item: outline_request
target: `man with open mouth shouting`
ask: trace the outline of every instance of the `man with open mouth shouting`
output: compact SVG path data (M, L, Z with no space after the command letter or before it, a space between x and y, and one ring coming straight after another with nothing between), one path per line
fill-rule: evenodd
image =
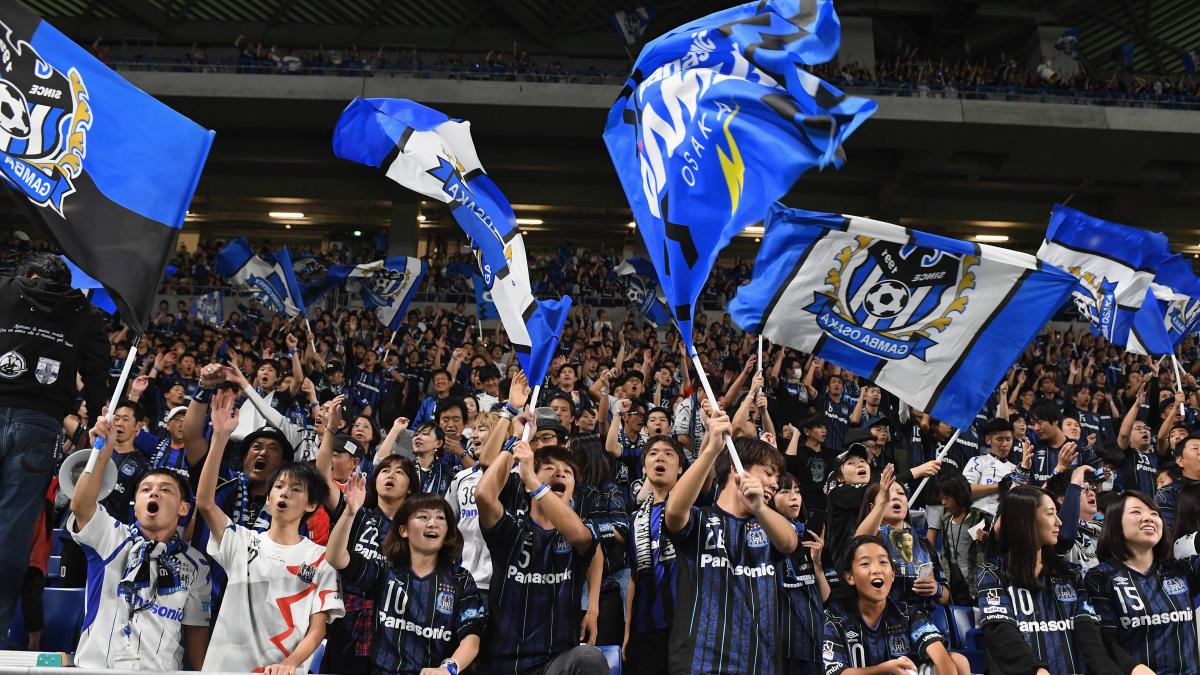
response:
M80 667L131 670L180 670L185 649L191 667L201 668L207 647L211 605L210 568L207 560L178 536L178 521L190 511L188 483L172 470L159 468L146 472L134 486L134 523L125 526L97 503L102 471L81 474L74 492L67 527L73 538L89 553L87 620L76 651L75 662ZM92 440L111 437L109 424L103 415L92 430ZM97 468L107 465L115 443L106 443L98 458Z

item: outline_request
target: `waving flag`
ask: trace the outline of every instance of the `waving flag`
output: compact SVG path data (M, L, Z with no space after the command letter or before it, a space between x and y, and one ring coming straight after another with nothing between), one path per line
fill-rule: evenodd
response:
M657 276L651 263L643 258L629 258L614 268L614 272L624 284L626 296L632 306L642 315L658 326L667 325L670 321L670 314L665 305L665 298L657 282Z
M761 333L773 342L814 354L880 385L906 402L960 429L969 426L1003 375L1076 285L1072 276L1029 255L985 245L972 244L869 219L788 209L776 204L772 209L750 283L742 287L728 307L734 321L747 331Z
M625 46L633 46L641 40L650 22L654 17L656 13L655 9L642 6L626 11L618 11L610 18Z
M1171 354L1186 335L1194 331L1200 321L1200 281L1192 271L1191 264L1182 254L1170 254L1160 265L1142 305L1135 314L1127 347L1129 351L1140 354Z
M0 181L9 187L34 221L43 225L69 258L109 291L125 322L139 335L147 328L158 287L148 281L161 279L183 223L214 135L128 83L77 44L13 0L0 1L0 38L5 67L0 82Z
M1155 271L1169 252L1167 238L1161 234L1106 221L1067 207L1055 204L1045 239L1037 254L1038 258L1065 270L1078 279L1079 286L1073 295L1076 306L1083 318L1089 321L1091 332L1118 346L1126 347L1135 314L1143 304Z
M330 272L331 278L345 281L360 294L366 309L374 310L379 321L395 332L404 318L404 314L429 266L419 258L400 256L358 265L336 265Z
M477 273L473 275L473 283L474 287L477 311L477 317L479 321L494 320L499 319L500 315L492 298L492 292L487 288L481 275Z
M305 306L294 273L291 259L286 247L264 259L256 255L243 237L232 241L216 255L215 268L217 273L234 284L244 296L250 296L253 301L275 313L296 316L304 314Z
M841 143L877 108L873 101L850 97L802 69L802 65L827 62L838 50L841 29L831 0L770 0L736 6L674 29L643 47L632 74L608 115L604 137L673 316L691 352L693 308L719 252L740 230L763 219L765 212L810 168L842 165Z
M404 99L354 99L344 111L334 131L334 153L340 157L381 169L389 178L414 191L447 204L473 245L486 288L490 290L506 332L530 383L543 381L572 301L568 295L557 301L540 302L533 297L524 245L511 205L483 170L471 140L468 121L452 120L438 111Z
M310 253L302 253L292 257L292 268L305 307L311 306L339 285L344 279L339 280L330 275L331 264L322 258Z
M223 299L220 289L194 297L191 304L191 316L202 323L219 326L224 320Z

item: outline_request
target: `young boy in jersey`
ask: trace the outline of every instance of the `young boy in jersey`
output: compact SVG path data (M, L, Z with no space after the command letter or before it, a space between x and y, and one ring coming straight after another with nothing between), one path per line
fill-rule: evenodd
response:
M995 516L999 501L998 492L1001 481L1018 467L1012 462L1012 452L1014 445L1014 431L1012 423L1004 419L996 418L989 421L983 428L984 438L989 453L968 459L961 475L970 483L970 496L974 502L960 506L977 508ZM1033 449L1027 439L1022 439L1023 454L1029 452Z
M574 457L564 448L553 445L540 447L535 455L527 442L521 441L502 449L486 470L475 491L479 522L494 567L490 585L488 629L480 662L481 673L514 673L603 675L608 669L604 656L595 648L581 644L581 593L597 544L596 536L570 507L579 473ZM506 512L499 494L508 481L514 459L520 462L519 482L528 493L529 511Z
M669 673L756 673L770 675L781 672L778 632L778 591L773 561L780 555L791 555L799 545L795 526L769 506L785 463L776 449L758 439L738 438L733 442L746 471L735 473L724 439L732 427L726 414L718 411L709 417L709 429L702 452L668 496L662 523L680 557L676 609L669 644ZM694 506L703 484L714 467L720 491L714 506Z
M888 597L894 578L894 564L889 550L878 536L855 536L850 542L841 566L841 574L845 583L855 591L855 599L832 601L827 608L822 653L825 675L865 675L878 674L901 675L918 672L917 663L930 662L938 675L966 675L971 671L965 657L947 652L945 638L924 613L898 604Z
M686 467L685 451L677 439L663 435L649 438L643 454L644 490L651 492L630 518L628 556L631 566L625 627L624 652L625 660L624 671L633 675L666 674L669 656L663 646L668 640L674 615L676 588L677 558L674 546L662 528L663 512L668 494L674 488Z
M325 561L325 549L300 535L301 520L326 500L327 482L310 464L285 463L269 478L266 505L271 521L267 532L258 532L231 521L215 500L216 484L225 447L238 422L233 392L223 391L214 397L212 413L213 439L201 472L197 492L197 507L211 530L207 547L209 555L226 570L228 582L204 666L207 671L234 672L262 671L267 675L306 674L312 654L325 637L326 623L344 615L336 571Z
M181 670L185 648L188 663L195 669L202 667L207 646L211 604L209 565L202 555L179 538L177 522L190 511L188 484L183 478L167 469L153 469L144 474L134 488L134 523L127 526L110 516L97 502L103 468L110 459L114 444L108 442L100 452L95 471L80 476L73 495L67 529L88 554L89 582L85 623L75 655L75 665L85 668L135 670ZM92 432L92 439L110 437L108 422L103 415Z

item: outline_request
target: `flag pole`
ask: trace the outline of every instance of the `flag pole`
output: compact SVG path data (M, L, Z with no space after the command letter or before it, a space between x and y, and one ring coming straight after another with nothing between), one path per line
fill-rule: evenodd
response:
M757 348L757 371L761 374L763 370L763 349L764 339L762 335L758 335Z
M528 409L531 411L535 409L541 388L541 384L533 385L531 396L527 404ZM528 442L532 434L533 423L524 427L522 434L522 441Z
M394 330L386 346L383 355L382 360L386 362L387 357L390 351L390 348L393 346L395 337L396 337L398 330Z
M960 435L960 430L956 429L945 445L941 448L936 456L936 460L940 461L943 460ZM913 493L909 498L910 504L915 502L917 498L929 481L931 477L927 476L922 481Z
M1177 392L1181 394L1183 393L1182 382L1182 369L1173 351L1170 355L1175 374ZM1185 403L1181 400L1179 413L1181 420L1185 414Z
M109 403L106 417L109 422L113 419L116 407L125 388L133 364L137 357L137 349L140 343L141 335L135 337L131 343L126 359ZM83 473L92 473L98 458L99 452L105 444L105 439L98 438L89 458Z
M484 339L484 334L481 320L477 315L477 325L479 337L481 344L483 343Z
M719 410L716 398L711 388L711 385L703 368L698 355L693 348L692 351L692 360L693 364L696 368L698 377L714 412ZM734 446L732 436L727 434L724 437L725 445L730 455L733 466L739 475L744 473L744 469L739 456Z

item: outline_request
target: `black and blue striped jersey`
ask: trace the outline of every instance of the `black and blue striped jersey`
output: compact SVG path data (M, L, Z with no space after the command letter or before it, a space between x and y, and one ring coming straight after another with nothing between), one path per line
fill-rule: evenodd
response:
M982 615L980 628L1002 622L1011 624L1017 628L1037 659L1045 663L1051 675L1065 675L1084 672L1084 659L1076 648L1072 637L1077 623L1099 621L1087 597L1080 568L1066 562L1056 573L1044 572L1040 579L1041 589L1032 589L1014 585L1003 568L1001 558L981 564L978 574L977 603ZM989 659L1004 661L1007 655L988 652Z
M460 567L449 569L439 568L423 577L416 575L411 568L396 568L384 560L367 558L352 550L349 564L342 572L342 578L347 588L374 599L375 617L371 654L375 674L418 675L423 668L435 668L445 659L451 657L463 638L483 633L486 617L481 596L470 574Z
M925 613L913 608L904 608L889 598L877 625L869 626L864 622L856 604L839 601L832 601L824 614L823 637L821 645L821 657L826 675L837 675L847 669L869 668L900 657L908 657L916 666L928 661L928 648L935 643L945 643L945 638Z
M779 591L780 623L779 628L784 658L813 662L821 660L817 648L822 633L824 620L823 602L817 580L817 573L808 549L799 545L793 554L780 557L776 563ZM803 538L804 524L797 524L798 534Z
M778 592L775 563L779 556L756 517L738 518L716 507L693 507L687 523L679 533L669 533L679 556L675 615L669 640L669 672L674 673L732 674L753 673L768 675L779 672L778 609Z
M537 671L553 657L579 644L582 592L596 545L595 534L586 551L579 551L557 530L543 528L524 512L506 512L494 526L481 530L492 559L492 577L489 588L489 618L485 652L480 659L480 673L517 675Z
M665 502L654 503L648 498L630 519L628 555L635 589L630 617L630 631L637 633L670 629L674 618L677 586L677 557L675 546L661 526Z
M1200 588L1200 558L1193 557L1183 560L1172 560L1156 563L1144 574L1116 560L1102 561L1086 575L1086 586L1090 600L1100 619L1102 628L1117 632L1120 636L1120 645L1130 656L1159 674L1196 675L1199 671L1196 655L1197 639L1192 602L1193 593Z

